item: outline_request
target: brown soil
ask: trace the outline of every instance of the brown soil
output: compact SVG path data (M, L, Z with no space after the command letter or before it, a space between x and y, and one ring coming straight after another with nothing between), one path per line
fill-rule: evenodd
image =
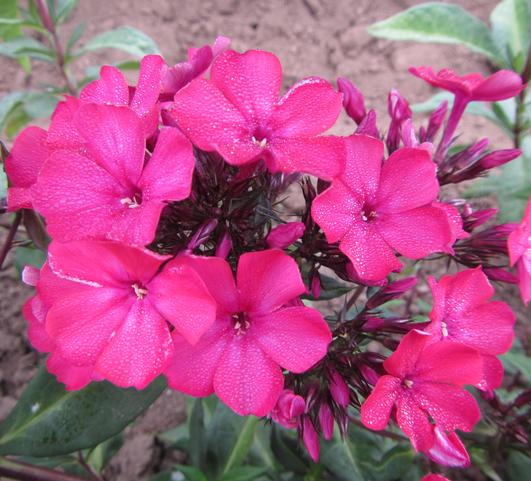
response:
M427 44L397 43L371 38L366 32L367 26L420 2L411 0L200 0L192 2L181 0L81 0L72 18L65 27L65 33L70 33L76 24L83 21L87 26L83 39L87 39L97 33L122 25L134 26L144 31L156 41L168 63L184 60L188 47L211 43L220 34L231 37L233 48L242 51L255 48L273 51L283 63L285 88L304 76L317 75L333 81L338 75L350 78L365 93L368 104L384 116L388 90L395 87L413 102L424 100L434 93L432 89L407 73L409 65L427 64L439 68L448 67L463 73L473 71L488 72L489 68L483 58L457 46L435 46ZM39 358L26 342L25 323L20 312L23 301L32 291L19 283L10 269L0 273L0 308L0 420L6 416L32 375ZM182 396L168 391L126 434L126 443L108 469L109 479L118 481L143 480L149 477L160 454L154 443L153 434L174 426L183 421L184 405ZM27 79L15 62L0 58L0 95L24 88L37 88L44 84L58 84L61 80L53 65L35 65L33 77ZM480 118L467 119L469 138L490 137L494 146L509 147L509 142L499 130ZM80 75L85 67L127 59L125 54L113 51L86 56L76 66ZM464 6L485 21L497 0L460 0L450 2ZM336 133L350 134L354 125L343 117L335 129Z

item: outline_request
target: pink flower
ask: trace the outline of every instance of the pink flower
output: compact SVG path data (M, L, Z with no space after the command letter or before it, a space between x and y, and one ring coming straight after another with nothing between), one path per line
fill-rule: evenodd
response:
M524 215L520 224L509 236L508 241L508 247L511 265L517 265L518 269L521 296L525 305L531 300L531 198L530 196Z
M230 43L230 39L222 36L218 36L215 41L212 47L208 45L198 48L190 48L188 52L188 61L178 63L173 67L164 66L163 71L161 95L164 100L173 100L174 94L191 81L205 73L215 58L229 47Z
M322 229L330 243L339 241L339 248L350 260L359 278L373 282L383 280L390 272L400 270L402 265L395 256L395 250L406 257L416 259L424 257L434 252L451 252L450 246L456 241L447 214L433 203L436 199L439 189L436 177L436 168L427 150L416 148L403 148L394 152L382 166L384 145L380 140L361 135L354 135L347 138L347 164L344 172L332 182L331 186L314 200L312 207L312 216Z
M115 66L103 66L100 71L100 78L90 83L81 90L79 98L81 103L93 103L105 105L128 106L140 117L146 139L150 137L157 129L159 117L159 111L158 100L161 88L164 63L162 57L155 55L147 55L141 59L138 83L135 88L129 88L124 76Z
M317 136L332 127L340 112L342 105L342 96L325 80L314 77L305 79L296 84L279 100L282 72L279 60L271 53L252 50L242 54L229 50L219 54L212 66L210 80L197 78L176 93L174 108L169 112L173 119L197 147L206 151L217 151L229 164L240 166L264 159L271 172L306 172L329 180L341 171L344 161L344 144L341 138L329 136Z
M477 384L482 376L482 362L476 351L460 344L451 342L443 342L431 343L431 335L412 330L403 338L395 352L385 361L383 365L388 374L380 377L373 391L363 404L361 410L361 421L368 429L381 430L388 424L393 407L396 407L396 419L400 428L409 437L416 451L428 451L434 446L435 436L430 419L443 431L453 431L457 429L469 432L480 418L480 413L474 397L461 387L466 384Z
M196 345L192 346L178 333L174 333L175 354L165 372L171 387L194 396L206 396L215 392L219 398L238 414L262 416L270 412L276 404L283 387L282 367L292 372L299 373L308 369L325 355L331 338L330 330L318 311L302 306L285 306L306 291L295 261L279 249L242 254L238 266L236 284L229 264L224 259L211 257L191 257L174 261L190 266L199 273L217 303L217 320ZM171 262L167 267L172 272Z
M5 170L11 185L8 189L8 210L13 211L24 208L32 209L31 188L35 183L39 172L43 164L50 154L49 148L46 143L47 132L43 129L33 126L29 126L20 132L15 141L11 151L5 162Z
M160 215L166 201L181 200L189 195L194 165L194 156L191 144L178 129L169 127L161 131L151 158L146 158L144 137L142 123L132 110L126 107L89 104L81 106L74 115L73 124L77 132L85 141L85 148L78 151L55 150L44 164L32 192L35 207L46 219L49 233L61 242L86 238L99 239L110 239L134 245L145 245L153 240Z
M281 393L274 408L273 409L270 414L271 418L277 423L288 429L295 429L298 425L299 418L305 411L305 402L303 398L297 395L291 390L285 388Z
M458 96L464 97L471 101L484 101L491 102L498 101L510 98L520 93L523 88L521 77L517 73L507 70L500 70L485 79L480 73L474 73L462 76L458 76L456 73L448 69L443 69L436 73L431 67L422 67L410 67L409 72L432 85L449 91Z
M38 285L38 299L47 310L44 323L45 333L42 332L42 316L40 326L30 317L33 328L41 331L42 337L46 334L53 343L46 346L46 350L52 349L64 360L65 366L82 368L121 387L133 386L141 390L164 370L174 349L169 326L181 334L191 343L195 343L215 320L215 304L198 275L189 266L173 264L172 270L161 269L166 258L148 251L111 242L79 241L64 244L56 242L50 244L48 262L49 270ZM30 334L30 339L36 344L37 333ZM32 310L38 307L33 300Z
M459 343L470 347L478 351L483 361L484 376L477 385L483 389L493 389L500 386L503 374L503 369L500 362L495 356L504 353L510 348L514 336L513 329L515 317L508 305L499 301L489 301L495 291L480 268L464 270L453 276L444 276L437 282L431 277L429 281L433 294L433 308L430 314L431 322L426 329L436 341Z
M437 474L429 473L429 474L423 477L420 481L450 481L449 479L441 475Z
M289 223L278 225L271 230L267 237L267 244L272 248L277 248L284 249L300 238L301 238L305 230L305 225L301 222L289 222Z
M434 444L429 450L425 452L426 456L433 461L439 464L452 467L468 467L470 464L470 458L465 447L455 432L446 433L436 426L433 426L434 438Z

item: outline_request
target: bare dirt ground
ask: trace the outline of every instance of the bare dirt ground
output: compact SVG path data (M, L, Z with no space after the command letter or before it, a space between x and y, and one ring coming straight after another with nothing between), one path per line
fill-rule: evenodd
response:
M233 48L242 51L254 48L273 51L281 60L284 70L284 88L305 76L316 75L335 81L336 76L349 77L365 93L368 104L384 116L388 91L395 87L412 102L426 99L433 93L432 89L407 73L408 66L426 64L439 68L448 67L462 73L474 71L488 73L489 67L482 58L461 47L406 43L395 43L369 37L366 26L421 2L410 0L197 0L192 2L180 0L81 0L65 29L67 34L81 21L86 23L85 40L97 33L122 25L129 25L144 31L156 41L169 64L185 59L188 47L211 43L217 35L231 36ZM6 416L32 375L40 358L26 342L25 323L20 312L24 300L32 293L16 279L11 269L0 273L0 393L0 419ZM160 453L153 440L153 434L177 425L184 418L184 401L178 393L168 392L127 432L125 444L108 469L109 479L124 481L147 479L160 459ZM0 58L0 95L19 89L61 82L54 65L37 65L33 75L28 80L15 62ZM494 146L510 148L510 143L499 130L481 119L474 118L467 121L472 138L490 137ZM489 13L497 2L493 0L461 0L449 2L460 4L487 22ZM117 52L92 54L78 65L79 74L85 67L127 59L127 55ZM337 133L350 134L354 125L347 119L341 119L336 129Z

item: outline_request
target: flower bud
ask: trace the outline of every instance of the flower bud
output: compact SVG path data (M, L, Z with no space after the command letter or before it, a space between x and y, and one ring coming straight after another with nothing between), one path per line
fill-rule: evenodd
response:
M465 204L463 211L463 227L465 231L470 232L476 228L480 226L486 222L497 213L497 209L489 209L479 210L473 211L469 204Z
M519 149L500 149L492 152L482 157L479 162L480 165L483 170L487 170L496 167L500 166L520 156L522 151Z
M210 219L212 220L205 221L195 233L190 240L187 247L188 250L192 251L198 247L202 244L209 238L211 233L214 231L218 224L218 221L215 219Z
M380 376L374 369L365 364L361 364L360 366L360 370L364 378L369 384L374 385L376 384Z
M230 234L226 231L223 235L221 241L217 244L215 254L216 257L220 257L226 259L232 249L232 242Z
M376 112L371 109L364 118L359 125L355 133L360 134L367 135L379 139L380 137L377 127L376 122Z
M320 448L319 441L317 433L309 416L305 416L303 422L303 442L310 456L314 462L318 462Z
M297 395L291 390L285 388L280 395L275 406L270 414L271 418L277 423L288 429L295 429L298 425L299 417L305 412L305 401L301 396Z
M354 120L358 124L360 124L366 115L364 99L363 94L356 88L352 82L345 78L339 77L337 83L339 92L343 93L343 105L348 116Z
M517 284L519 281L519 277L513 274L502 268L496 267L490 268L483 268L483 271L488 278L493 281L503 282L511 284Z
M401 138L401 129L403 122L412 117L412 112L407 101L400 94L397 90L393 89L389 92L388 101L388 112L391 119L386 141L387 143L388 150L390 154L396 150L399 146Z
M407 291L417 284L417 279L413 276L408 278L402 279L391 283L381 289L369 299L365 307L370 310L374 309L383 304L389 301L397 298L403 295Z
M443 430L436 426L433 426L434 436L434 445L425 453L428 458L437 463L445 466L454 467L466 467L470 465L470 459L465 447L457 435L453 431L447 434Z
M317 299L320 297L321 287L321 280L318 271L314 271L314 272L311 279L311 293L314 298Z
M284 249L300 238L304 234L305 226L302 222L289 222L289 223L278 225L271 230L267 237L268 247Z
M448 101L444 101L431 113L425 135L421 140L423 142L431 142L434 138L443 123L446 116L448 105Z
M342 407L347 407L350 402L350 392L348 387L341 375L334 369L330 369L328 377L329 381L329 387L332 397L337 404Z
M319 419L319 422L324 439L331 440L333 436L334 423L334 419L330 408L327 402L323 402L320 407L318 415Z

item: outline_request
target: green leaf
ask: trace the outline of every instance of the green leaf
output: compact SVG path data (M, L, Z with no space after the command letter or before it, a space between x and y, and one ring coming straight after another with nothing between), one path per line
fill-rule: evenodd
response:
M514 350L512 350L504 354L500 358L507 370L508 367L512 367L523 374L523 377L531 382L531 359L524 354Z
M0 3L0 38L7 40L15 38L20 35L20 24L21 20L17 18L18 13L17 4L17 0L2 0Z
M239 466L244 462L245 458L250 450L253 442L255 430L260 418L253 416L248 416L239 434L237 439L232 448L221 474L225 475L233 469Z
M522 481L528 477L531 470L531 458L520 452L516 451L511 451L507 460L505 464L507 475L507 481Z
M338 481L365 481L353 444L348 440L341 441L337 441L332 444L325 444L320 457L320 461L328 470L332 472L335 477Z
M47 118L51 116L57 105L59 98L54 94L46 92L28 92L23 101L23 108L26 114L32 118L36 119L41 118Z
M65 454L81 449L93 447L122 431L125 427L155 401L165 388L164 378L159 378L141 392L133 388L121 389L107 382L93 383L81 390L68 392L43 366L39 370L6 420L0 424L0 455L8 455L53 456Z
M46 255L42 251L35 248L18 246L15 251L15 257L14 261L15 267L19 274L21 274L24 267L28 265L36 267L40 269L44 263L46 259Z
M175 471L182 473L185 477L187 481L208 481L206 476L201 470L196 467L192 466L181 465L177 464L175 467ZM172 475L170 479L179 479L173 476Z
M502 50L506 57L508 66L521 73L524 67L525 62L531 43L531 2L528 0L504 0L497 5L491 13L490 17L493 38L497 45L501 46Z
M8 181L7 176L3 168L1 168L0 171L0 199L4 199L7 197Z
M137 58L140 58L148 54L161 54L155 42L148 36L144 33L132 27L124 26L100 34L90 40L78 51L78 55L88 52L98 50L109 48L115 48L126 52Z
M121 432L115 436L106 440L90 450L85 459L96 472L101 472L108 464L113 457L123 445L123 436Z
M25 56L28 56L32 58L53 62L55 57L54 52L50 50L42 43L30 37L21 37L1 43L0 44L0 54L12 58L17 58Z
M387 38L393 40L408 40L422 42L429 42L453 44L460 44L488 57L499 65L504 65L504 60L495 43L487 26L480 20L459 6L435 2L433 3L425 3L408 9L385 20L372 25L367 31L374 36Z
M86 24L83 22L76 26L69 39L67 43L66 50L66 55L69 55L72 49L79 40L83 34L86 27Z
M266 472L266 469L262 467L246 466L242 466L230 470L230 471L222 475L217 481L253 481Z
M26 92L13 92L3 97L0 101L0 133L4 128L6 123L9 117L16 108L22 105L22 103L27 94Z
M77 0L59 0L54 18L54 23L58 25L66 21L77 4Z
M283 467L298 474L303 475L309 470L309 465L303 453L298 440L294 437L293 433L273 423L271 442L271 448L276 458Z
M190 437L188 453L191 459L193 465L199 468L203 465L206 454L207 445L205 439L205 431L204 418L203 401L200 397L194 400L193 406L189 420L189 439Z

